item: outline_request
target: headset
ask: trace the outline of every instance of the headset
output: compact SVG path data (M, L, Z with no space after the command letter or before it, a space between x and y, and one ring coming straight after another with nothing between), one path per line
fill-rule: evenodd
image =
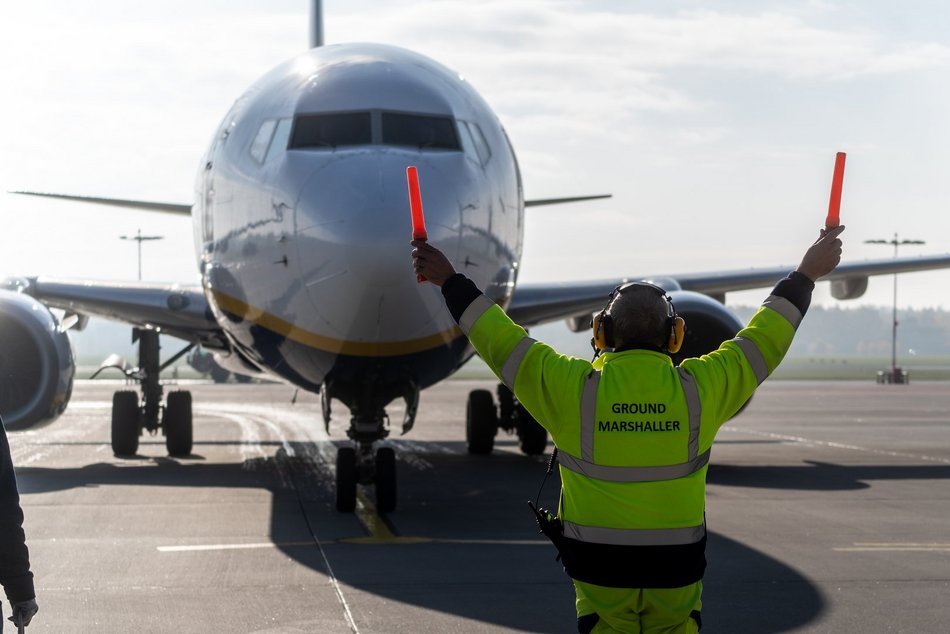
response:
M675 354L680 350L684 341L685 331L685 320L676 313L671 297L661 287L645 282L631 282L617 286L611 293L607 303L599 314L593 316L592 323L593 336L591 342L595 352L595 357L606 350L615 348L614 336L612 319L609 313L611 307L615 300L628 289L635 287L647 288L652 290L665 300L668 310L666 324L669 334L665 348L666 353Z

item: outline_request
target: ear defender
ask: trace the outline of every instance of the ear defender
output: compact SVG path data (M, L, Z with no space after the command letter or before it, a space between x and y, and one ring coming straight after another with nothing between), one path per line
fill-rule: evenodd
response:
M667 351L672 354L678 353L683 344L685 336L685 320L674 313L673 321L669 340L667 346Z
M612 319L603 310L600 314L594 315L592 321L593 337L591 341L593 347L599 351L603 351L612 346Z

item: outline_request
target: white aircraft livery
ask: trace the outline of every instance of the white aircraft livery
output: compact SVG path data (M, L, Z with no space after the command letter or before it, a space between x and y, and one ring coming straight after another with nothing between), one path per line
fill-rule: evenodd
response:
M19 192L191 216L201 284L194 286L10 277L0 290L0 413L8 429L22 429L52 421L68 407L75 368L66 330L82 327L90 314L131 324L139 350L138 366L126 371L141 389L115 392L112 411L112 449L118 457L136 454L141 433L163 431L169 455L186 456L193 450L191 393L177 389L164 394L160 371L196 345L214 353L216 362L230 371L278 379L322 395L324 424L329 425L331 404L335 399L350 408L349 443L337 449L336 506L342 511L354 510L358 484L374 484L378 511L389 512L396 507L396 463L393 449L382 442L391 432L386 406L401 398L406 404L401 433L411 430L422 390L448 377L474 354L446 309L438 287L417 283L411 267L406 166L418 166L429 240L524 327L563 318L579 332L618 282L647 279L667 289L688 326L687 338L678 358L704 354L735 334L742 324L723 303L725 292L769 286L788 273L785 268L653 276L549 285L517 285L526 207L583 200L590 197L525 201L516 155L495 112L461 76L425 56L394 46L371 44L320 45L319 8L312 25L314 48L273 69L239 97L221 123L198 169L193 205L185 205ZM498 428L516 432L525 454L543 453L547 435L505 387L496 393L478 389L469 396L465 433L471 453L490 453ZM870 275L950 267L950 255L842 263L829 278L836 299L860 297ZM171 359L159 359L159 333L182 338L187 346Z

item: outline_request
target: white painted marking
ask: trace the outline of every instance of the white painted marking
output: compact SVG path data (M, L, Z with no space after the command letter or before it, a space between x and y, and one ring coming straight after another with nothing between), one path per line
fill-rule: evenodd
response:
M321 541L321 544L330 544L345 543L349 544L398 545L439 544L462 545L516 546L537 546L552 545L548 540L462 539L449 539L414 537L403 537L375 538L371 536L344 538L337 540ZM318 544L312 541L242 543L236 544L208 544L169 546L156 546L157 551L164 553L205 552L232 550L246 550L304 546L317 546ZM950 544L945 546L950 549Z
M161 546L157 547L157 551L166 553L173 552L198 552L211 551L234 550L259 549L298 546L314 546L313 541L302 541L298 542L284 542L278 543L270 542L235 544L218 544L196 545L168 546Z
M950 552L950 544L946 543L854 543L853 547L843 547L832 549L837 552Z
M724 427L723 430L730 432L741 433L813 446L819 446L856 451L892 457L907 458L945 464L950 464L950 459L942 458L920 454L915 454L877 449L829 441L821 441L798 436L785 435L742 428Z

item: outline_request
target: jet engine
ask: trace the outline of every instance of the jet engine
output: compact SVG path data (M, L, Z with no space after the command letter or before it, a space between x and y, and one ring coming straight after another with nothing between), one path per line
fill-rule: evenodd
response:
M50 422L59 416L65 409L70 397L75 373L75 365L71 346L67 335L57 319L46 306L28 295L8 290L0 290L0 415L7 430L19 430Z
M672 291L670 295L677 313L685 319L686 323L685 341L680 351L672 357L676 364L686 358L701 356L717 349L721 343L734 337L744 325L733 312L721 303L706 295L690 291Z

